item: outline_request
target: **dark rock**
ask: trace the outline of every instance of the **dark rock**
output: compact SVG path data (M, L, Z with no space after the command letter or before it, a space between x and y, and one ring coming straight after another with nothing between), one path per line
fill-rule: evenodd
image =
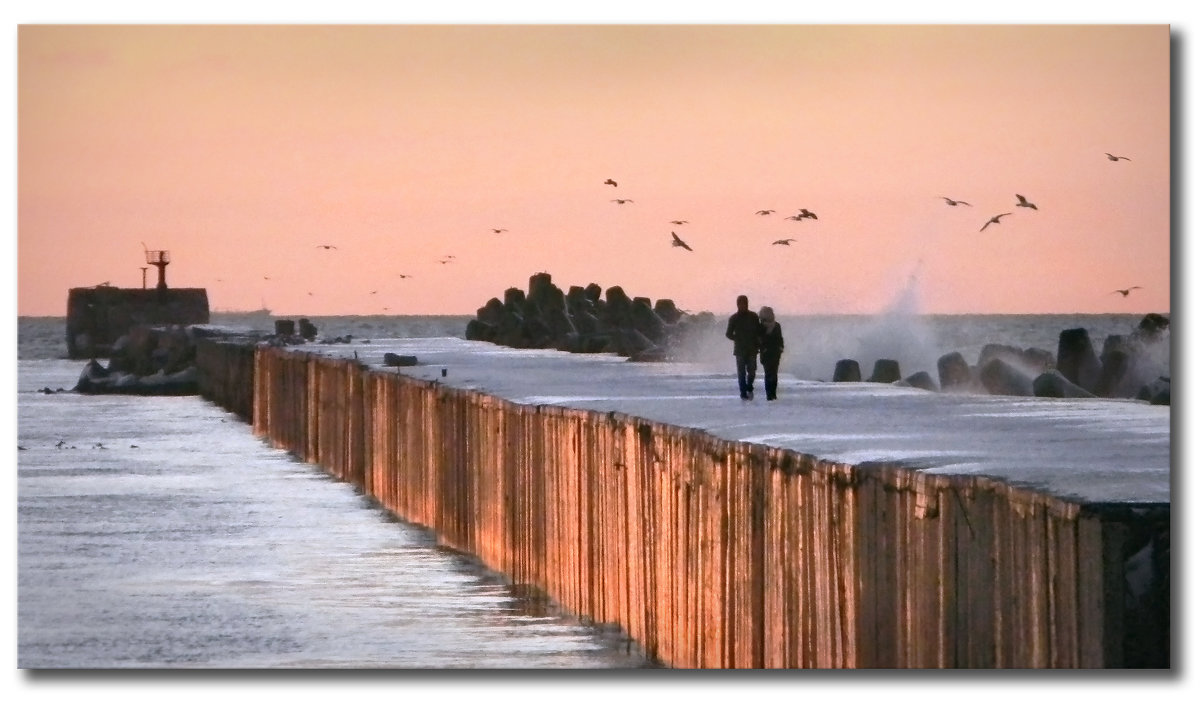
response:
M301 337L308 341L312 341L317 337L318 333L316 326L312 324L310 320L306 318L300 318L298 322L299 334Z
M1154 340L1160 338L1165 332L1169 331L1170 322L1168 318L1160 314L1154 313L1149 313L1139 323L1137 329L1137 333L1142 337L1149 340Z
M590 283L584 290L587 297L590 300L594 303L600 301L603 294L603 290L601 286L595 283Z
M93 359L86 363L73 390L78 392L87 393L91 393L108 384L111 380L109 371L104 368L97 360Z
M589 298L585 289L579 286L571 286L565 295L565 301L568 312L573 316L576 316L586 312L590 314L595 310L595 304L593 300Z
M416 356L410 355L401 355L389 352L384 354L383 359L383 365L393 367L401 367L414 366L418 364L418 360Z
M964 390L970 388L973 380L970 368L962 354L956 351L942 355L937 362L937 367L940 385L943 391Z
M682 317L682 312L678 310L672 299L660 299L654 302L653 310L661 320L670 325L676 325Z
M481 322L493 327L499 324L505 312L505 305L497 298L493 297L482 307L477 310L476 319Z
M1032 378L1028 374L1012 364L999 357L993 357L979 369L978 377L981 384L988 392L999 395L1030 396L1034 394Z
M605 328L601 321L594 315L589 312L583 311L579 311L573 317L573 322L576 330L582 335L588 335L603 331Z
M872 374L867 380L868 382L883 383L892 383L901 380L900 368L898 361L889 359L880 359L875 362Z
M639 297L633 300L629 313L629 318L631 326L651 340L657 343L664 340L666 331L666 324L652 309L649 299Z
M656 346L653 342L638 331L630 328L615 330L609 337L609 342L604 351L627 357L631 357Z
M1028 370L1035 375L1055 369L1056 362L1056 358L1054 353L1044 349L1030 347L1024 350L1021 354L1021 361Z
M599 334L581 335L581 352L586 353L595 354L602 353L609 348L611 335L607 333L597 333Z
M1038 397L1059 398L1095 398L1094 394L1072 383L1060 372L1056 370L1050 370L1035 377L1032 383L1033 395Z
M465 334L465 339L470 340L491 342L495 340L496 331L495 327L478 319L468 321Z
M283 336L291 336L296 334L295 321L288 319L276 319L274 322L274 330L276 335Z
M551 290L555 288L552 282L552 278L550 274L545 272L540 272L531 276L529 280L528 291L528 298L542 304L552 295Z
M526 348L543 348L551 346L553 338L550 328L544 321L537 317L527 317L524 322L521 331L524 343L521 347Z
M1060 333L1056 367L1069 381L1090 391L1096 388L1100 374L1101 365L1085 328L1064 329Z
M1099 376L1094 391L1096 395L1103 397L1126 396L1133 394L1120 393L1123 381L1132 368L1135 351L1129 337L1121 335L1111 335L1106 338L1100 358L1101 367Z
M1010 345L991 343L983 345L976 367L981 368L993 359L999 358L1011 364L1021 361L1023 352L1020 348Z
M862 380L859 364L856 360L850 359L843 359L836 362L833 377L833 382L858 382Z
M559 347L568 334L573 334L578 332L575 326L567 312L564 308L552 307L543 314L542 319L548 329L551 339L555 341L555 347Z
M524 305L526 297L524 291L515 287L510 287L504 291L504 306L511 311L515 312L521 310Z
M1143 386L1139 391L1136 397L1139 400L1147 401L1152 405L1170 405L1170 381L1169 377L1160 376L1153 381Z
M613 327L620 328L627 327L629 311L632 306L632 301L620 286L613 286L605 291L605 306L601 319Z
M652 345L635 353L630 356L628 361L635 362L663 362L668 361L669 356L665 348L656 345Z
M911 387L918 388L929 391L939 391L936 383L930 374L924 371L920 371L907 377L899 383Z

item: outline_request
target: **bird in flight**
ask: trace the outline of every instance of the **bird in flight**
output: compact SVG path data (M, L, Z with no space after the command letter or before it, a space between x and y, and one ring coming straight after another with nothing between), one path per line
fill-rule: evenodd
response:
M1029 201L1023 196L1019 194L1015 194L1018 200L1017 207L1027 207L1032 209L1037 210L1037 206Z
M991 218L981 227L980 232L987 228L990 224L1000 224L1000 219L1005 216L1013 214L1010 212L996 215Z
M633 202L632 199L612 199L612 202L614 202L620 205Z
M785 219L796 221L801 221L808 216L801 214L794 215L785 217Z
M1113 161L1117 161L1122 159L1127 160L1132 160L1127 157L1121 156L1117 156L1109 153L1105 153L1108 160Z
M776 211L772 209L764 209L756 211L757 215L763 216L770 215Z
M438 263L443 264L445 264L452 263L452 259L448 258L446 259L442 259L438 260Z
M790 246L791 242L793 242L796 240L793 238L788 238L786 239L780 239L773 242L772 241L772 245L777 245Z
M945 200L947 204L951 206L964 205L971 206L971 204L965 201L951 199L943 196L943 200Z
M614 187L618 185L616 181L610 178L605 180L603 183L605 185L610 185Z
M333 245L323 244L319 245L315 246L318 248L322 248L326 250L335 249L337 249L337 247Z
M492 228L492 232L498 234L505 232L509 231L508 230L504 228Z
M680 225L689 223L685 220L671 220L673 221L669 221L671 225L672 224Z
M1132 286L1125 289L1118 289L1112 292L1115 293L1120 293L1123 297L1127 297L1132 290L1139 289L1143 287L1137 286Z
M678 247L682 247L689 251L694 251L690 246L679 237L676 233L672 231L672 246Z
M406 278L411 278L411 275L407 274L398 274L399 278L405 279Z

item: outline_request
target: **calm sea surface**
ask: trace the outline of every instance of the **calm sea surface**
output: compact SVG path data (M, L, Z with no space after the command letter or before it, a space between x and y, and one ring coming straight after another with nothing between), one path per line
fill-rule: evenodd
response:
M424 530L397 520L346 484L265 444L234 416L197 397L129 397L39 393L39 388L72 388L83 362L66 360L64 318L20 318L18 322L17 406L18 668L512 668L639 668L651 665L617 629L582 624L534 595L522 594L470 557L440 548ZM856 358L867 368L876 357L899 359L905 374L927 369L945 352L960 351L973 364L980 348L991 342L1056 350L1058 333L1065 328L1086 327L1098 349L1107 335L1130 333L1142 315L1060 316L782 317L787 346L782 372L808 379L828 378L838 358ZM311 318L321 335L375 338L462 336L468 316ZM727 341L714 336L693 352L719 367L732 366ZM270 330L271 320L215 315L212 323Z

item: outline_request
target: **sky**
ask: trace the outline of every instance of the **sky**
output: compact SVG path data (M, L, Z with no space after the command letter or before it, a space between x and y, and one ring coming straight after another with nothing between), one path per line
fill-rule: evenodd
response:
M17 314L63 316L71 287L155 285L143 249L170 251L167 285L206 288L213 310L270 308L280 315L468 314L543 271L559 286L621 286L629 295L672 299L682 310L729 312L738 293L781 314L874 314L903 304L920 313L1169 313L1171 300L1171 26L1145 21L1115 24L628 24L142 24L28 23L16 27ZM818 217L789 221L804 207ZM672 231L692 248L672 247ZM1017 193L1038 207L1017 207Z

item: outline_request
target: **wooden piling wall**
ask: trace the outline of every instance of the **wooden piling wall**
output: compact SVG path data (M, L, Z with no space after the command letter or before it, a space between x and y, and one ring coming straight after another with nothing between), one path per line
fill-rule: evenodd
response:
M237 415L245 422L251 423L253 414L255 355L253 345L226 341L214 338L197 340L195 362L198 374L198 387L201 395Z
M619 625L652 657L669 666L691 668L1076 668L1169 666L1169 507L1086 507L981 477L935 475L890 465L848 465L620 414L521 404L332 358L265 347L255 349L252 413L254 432L361 489L397 516L432 529L445 544L475 555L517 584L533 585L582 618ZM1157 566L1152 590L1131 610L1126 568L1133 555L1150 544Z

